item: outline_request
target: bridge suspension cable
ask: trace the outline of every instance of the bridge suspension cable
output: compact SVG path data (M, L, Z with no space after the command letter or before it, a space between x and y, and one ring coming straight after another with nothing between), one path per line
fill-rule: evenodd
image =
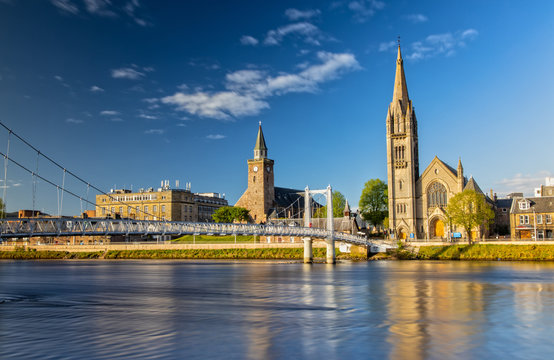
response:
M87 189L91 188L95 190L100 194L108 196L111 200L126 206L133 206L123 201L118 198L113 196L87 181L71 171L66 169L64 166L45 154L0 121L0 126L7 130L8 134L8 139L7 150L5 154L0 152L0 155L4 157L4 180L3 199L5 204L7 185L7 174L8 164L10 161L29 173L33 176L42 180L55 187L58 192L58 217L63 209L63 192L67 193L83 201L82 197L65 188L65 183L66 175L70 175L80 182L87 185ZM37 155L36 172L34 172L13 159L9 157L10 145L10 141L12 135L34 151ZM42 176L38 175L38 163L41 156L58 168L63 171L62 185L57 184L52 181L48 180ZM33 199L33 212L35 209L36 183L32 193ZM147 216L157 216L147 212L142 209L135 209ZM88 189L87 194L86 203L95 206L97 204L88 201ZM109 213L114 215L118 213L108 208Z

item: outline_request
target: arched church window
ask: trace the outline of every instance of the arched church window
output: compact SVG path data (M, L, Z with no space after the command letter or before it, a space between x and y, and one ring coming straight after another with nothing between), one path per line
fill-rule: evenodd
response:
M447 191L444 185L438 182L434 182L428 189L428 207L446 207L447 203Z
M401 180L399 180L399 190L402 190L403 186L403 181Z

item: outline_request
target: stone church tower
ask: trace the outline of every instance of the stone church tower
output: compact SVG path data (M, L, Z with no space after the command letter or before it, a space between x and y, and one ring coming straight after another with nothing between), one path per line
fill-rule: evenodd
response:
M254 159L247 160L248 166L248 188L234 206L243 207L250 210L250 215L256 223L266 222L267 218L271 209L274 208L275 197L274 178L273 168L274 166L274 161L266 157L268 152L260 121L258 133L254 150Z
M387 164L388 182L389 228L394 229L402 228L406 234L417 234L417 226L416 221L418 217L416 199L416 183L419 176L418 135L416 115L412 103L409 99L400 46L398 46L398 50L393 98L388 110L386 122Z

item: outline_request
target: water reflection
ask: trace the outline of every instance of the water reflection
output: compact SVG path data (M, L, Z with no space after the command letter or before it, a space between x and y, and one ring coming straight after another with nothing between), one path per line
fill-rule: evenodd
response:
M425 359L504 357L517 358L545 358L554 350L550 342L551 327L554 322L554 265L545 263L384 262L305 265L301 264L265 262L216 262L154 261L0 262L0 359L46 358L171 358L280 359L284 358L327 359L360 358Z

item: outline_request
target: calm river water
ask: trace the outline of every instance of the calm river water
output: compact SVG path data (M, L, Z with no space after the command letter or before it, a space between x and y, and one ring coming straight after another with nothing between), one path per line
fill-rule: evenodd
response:
M346 359L350 358L429 359L552 359L554 349L554 263L471 262L347 262L336 265L263 262L116 261L0 261L0 359L112 359L119 358L234 359Z

